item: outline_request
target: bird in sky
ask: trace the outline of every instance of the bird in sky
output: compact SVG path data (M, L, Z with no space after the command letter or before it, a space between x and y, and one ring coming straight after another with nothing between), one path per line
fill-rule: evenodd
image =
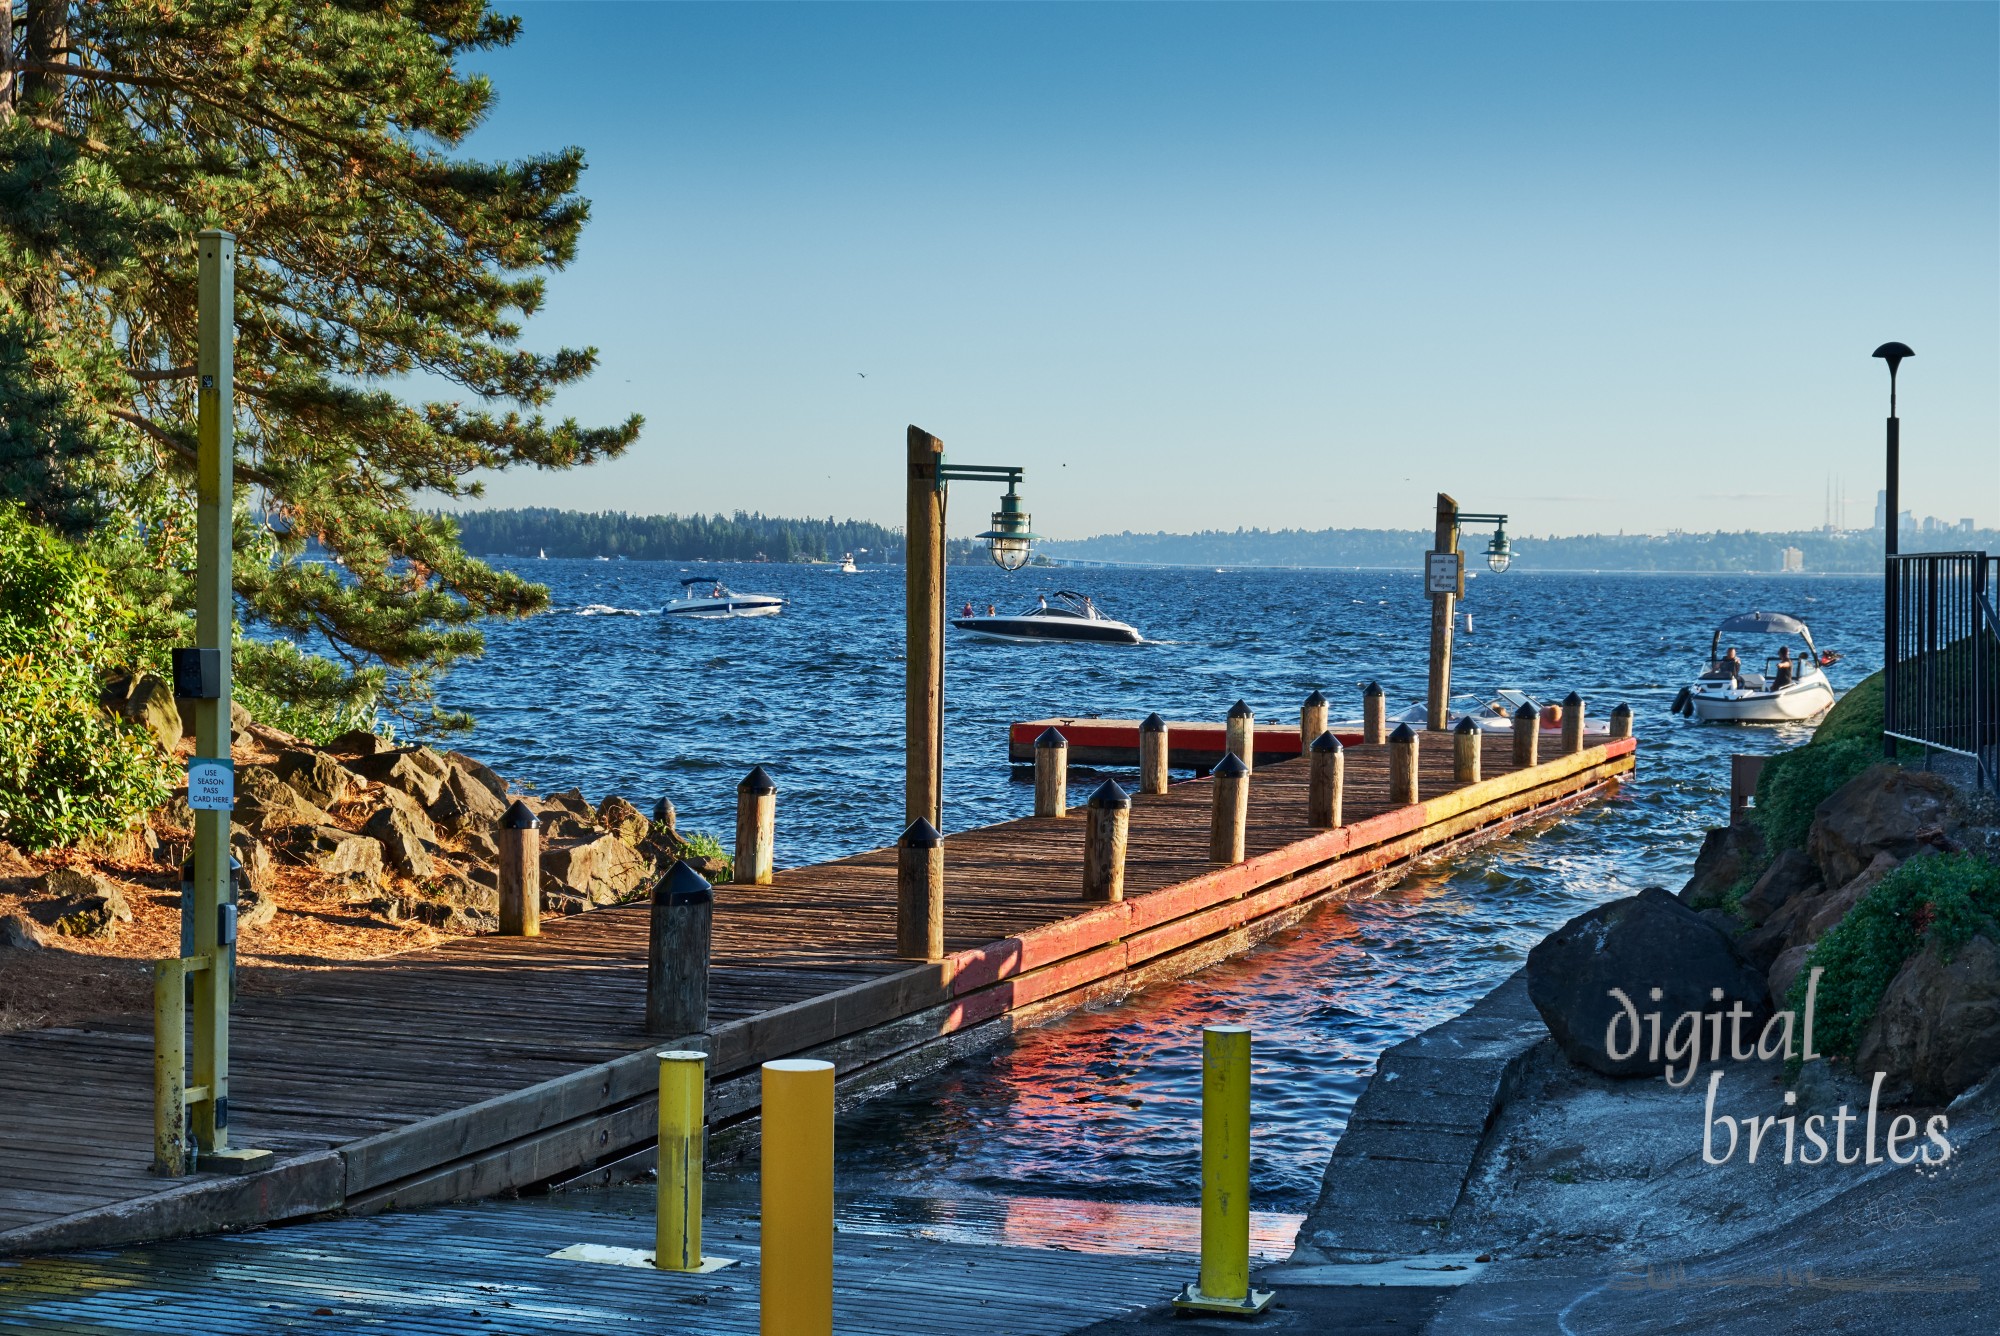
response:
M860 373L856 373L862 378L866 379L866 373Z

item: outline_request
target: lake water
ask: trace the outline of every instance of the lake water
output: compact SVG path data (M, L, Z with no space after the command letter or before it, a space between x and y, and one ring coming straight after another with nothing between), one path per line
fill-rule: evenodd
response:
M1686 879L1704 828L1725 818L1728 754L1796 746L1808 730L1690 725L1666 708L1705 656L1714 623L1756 609L1794 613L1845 660L1829 671L1838 691L1880 666L1880 583L1873 578L1534 574L1516 571L1467 584L1473 634L1458 639L1455 686L1470 693L1514 686L1553 700L1577 689L1596 714L1629 702L1641 741L1638 772L1616 800L1413 876L1382 896L1323 912L1250 954L1107 1010L1080 1014L844 1111L839 1136L842 1175L919 1191L970 1188L1038 1195L1186 1202L1199 1177L1199 1027L1248 1023L1256 1034L1253 1205L1296 1211L1311 1205L1328 1152L1383 1048L1454 1013L1507 976L1547 931L1600 900ZM555 612L490 629L486 657L454 671L445 694L480 721L463 748L537 788L675 801L683 830L733 831L734 784L759 763L779 782L779 866L812 862L889 844L901 828L903 571L881 566L843 577L832 568L547 560L501 562L552 589ZM1055 714L1218 719L1240 697L1264 720L1293 720L1310 690L1326 691L1336 719L1358 716L1362 683L1380 680L1394 709L1423 696L1429 607L1414 571L1028 570L1010 576L987 565L950 570L949 601L1018 610L1054 588L1078 588L1157 642L1134 647L1014 646L953 639L947 646L945 822L948 831L1028 814L1032 787L1011 780L1005 745L1009 722ZM780 617L692 623L656 616L684 575L712 575L736 589L792 599Z

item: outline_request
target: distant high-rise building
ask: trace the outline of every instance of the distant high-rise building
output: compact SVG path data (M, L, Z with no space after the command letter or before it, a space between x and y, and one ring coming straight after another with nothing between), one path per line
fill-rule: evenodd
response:
M1885 490L1878 490L1874 519L1874 528L1878 530L1886 530L1887 520L1887 499Z
M1781 562L1780 569L1781 573L1798 573L1803 571L1803 551L1795 546L1787 546L1781 550Z

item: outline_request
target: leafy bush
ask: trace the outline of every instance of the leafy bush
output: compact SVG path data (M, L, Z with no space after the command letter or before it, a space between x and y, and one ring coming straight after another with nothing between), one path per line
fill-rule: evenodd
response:
M0 505L0 721L0 838L39 850L123 831L135 817L166 799L171 789L171 763L149 735L99 707L99 673L119 660L123 646L120 605L110 595L101 570L65 542L29 520L19 505Z
M720 859L733 870L733 856L725 847L719 837L708 832L694 831L680 835L684 854L696 858Z
M1815 730L1810 745L1824 745L1847 739L1861 739L1873 743L1879 752L1884 716L1884 674L1878 671L1849 689L1825 716Z
M1770 756L1759 777L1753 818L1764 837L1767 856L1773 860L1786 849L1804 850L1816 807L1840 788L1882 758L1879 734L1872 740L1846 736L1823 744L1816 739L1808 745Z
M1905 861L1874 887L1818 942L1791 988L1789 1000L1793 1009L1802 1008L1811 967L1824 967L1815 1006L1815 1046L1829 1054L1851 1055L1890 982L1908 959L1932 942L1946 958L2000 915L2000 866L1971 854L1928 854Z

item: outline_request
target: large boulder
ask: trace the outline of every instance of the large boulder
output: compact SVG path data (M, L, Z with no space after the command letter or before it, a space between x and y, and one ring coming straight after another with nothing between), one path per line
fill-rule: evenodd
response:
M333 820L328 813L307 799L268 768L260 766L242 767L237 773L237 791L233 818L257 835L269 838L277 831L291 827L331 825Z
M104 708L137 725L154 738L164 750L173 751L183 736L183 720L170 686L162 679L149 673L115 675L104 682L100 694L100 703Z
M1879 854L1887 851L1902 860L1943 839L1964 825L1964 812L1953 786L1939 774L1905 769L1887 762L1870 767L1819 804L1808 838L1808 849L1827 886L1846 886Z
M495 798L506 801L508 793L508 787L505 781L491 768L476 760L456 751L445 752L445 759L472 780L488 790Z
M1891 853L1879 853L1860 873L1837 891L1817 896L1807 903L1807 912L1791 934L1787 945L1813 944L1844 919L1849 911L1890 872L1900 865L1901 860Z
M1771 1009L1764 975L1744 960L1726 934L1662 888L1647 888L1636 895L1600 905L1578 916L1547 937L1530 952L1526 969L1530 997L1560 1048L1572 1061L1613 1077L1658 1075L1662 1064L1648 1059L1643 1035L1634 1041L1621 1021L1617 1044L1634 1051L1623 1059L1612 1058L1606 1043L1611 1020L1626 1013L1610 990L1621 989L1640 1013L1657 1010L1669 1019L1687 1011L1708 1012L1742 1000L1760 1025ZM1711 989L1723 989L1723 1002L1713 1002ZM1653 987L1664 991L1660 1001L1649 998Z
M42 891L54 901L42 910L60 936L107 939L114 936L120 924L133 922L133 912L121 888L97 874L59 867L45 875L41 883Z
M1885 1094L1891 1101L1943 1105L2000 1065L2000 948L1986 935L1975 935L1946 959L1934 940L1904 964L1889 985L1857 1046L1855 1068L1867 1080L1877 1071L1886 1073Z
M237 925L240 931L256 931L268 927L275 919L277 911L276 901L269 893L249 888L239 896Z
M269 845L258 838L246 828L232 823L230 842L231 852L241 865L243 886L252 890L263 891L269 886L274 870L274 861Z
M398 789L380 786L375 792L378 807L393 808L405 819L416 836L428 845L439 844L438 832L425 807L414 797ZM371 811L362 819L367 820L374 816Z
M379 881L383 872L383 847L376 840L329 825L313 827L297 827L286 832L285 854L294 862L314 869L326 875L360 878L369 882Z
M357 787L356 776L333 756L317 749L301 747L281 752L272 768L277 777L310 802L322 808L331 807L345 800Z
M595 904L613 904L638 890L652 874L653 865L615 836L601 833L592 838L566 843L543 850L541 863L545 887L551 882Z
M453 762L435 800L429 807L429 814L438 827L456 833L471 831L489 832L493 829L507 810L507 805L485 785L458 763Z
M46 944L45 936L40 926L25 915L11 914L0 917L0 949L30 950L39 949Z
M609 795L600 805L596 813L596 823L625 843L636 848L645 840L652 822L631 803L618 795Z
M1739 908L1744 918L1753 925L1763 924L1795 896L1817 890L1819 886L1818 870L1812 859L1801 850L1787 849L1780 854L1741 898Z
M380 844L388 861L400 871L412 877L427 878L434 873L434 865L430 854L408 815L392 806L377 808L363 826L363 833Z
M1730 889L1758 866L1765 854L1762 833L1755 826L1745 823L1710 829L1705 837L1691 877L1680 893L1681 900L1698 909L1721 904Z
M357 729L347 731L334 738L326 744L325 750L341 757L356 758L371 756L391 750L393 743L375 732Z
M351 770L376 783L405 792L427 807L436 800L445 776L445 766L427 747L382 752L357 758L349 764Z

